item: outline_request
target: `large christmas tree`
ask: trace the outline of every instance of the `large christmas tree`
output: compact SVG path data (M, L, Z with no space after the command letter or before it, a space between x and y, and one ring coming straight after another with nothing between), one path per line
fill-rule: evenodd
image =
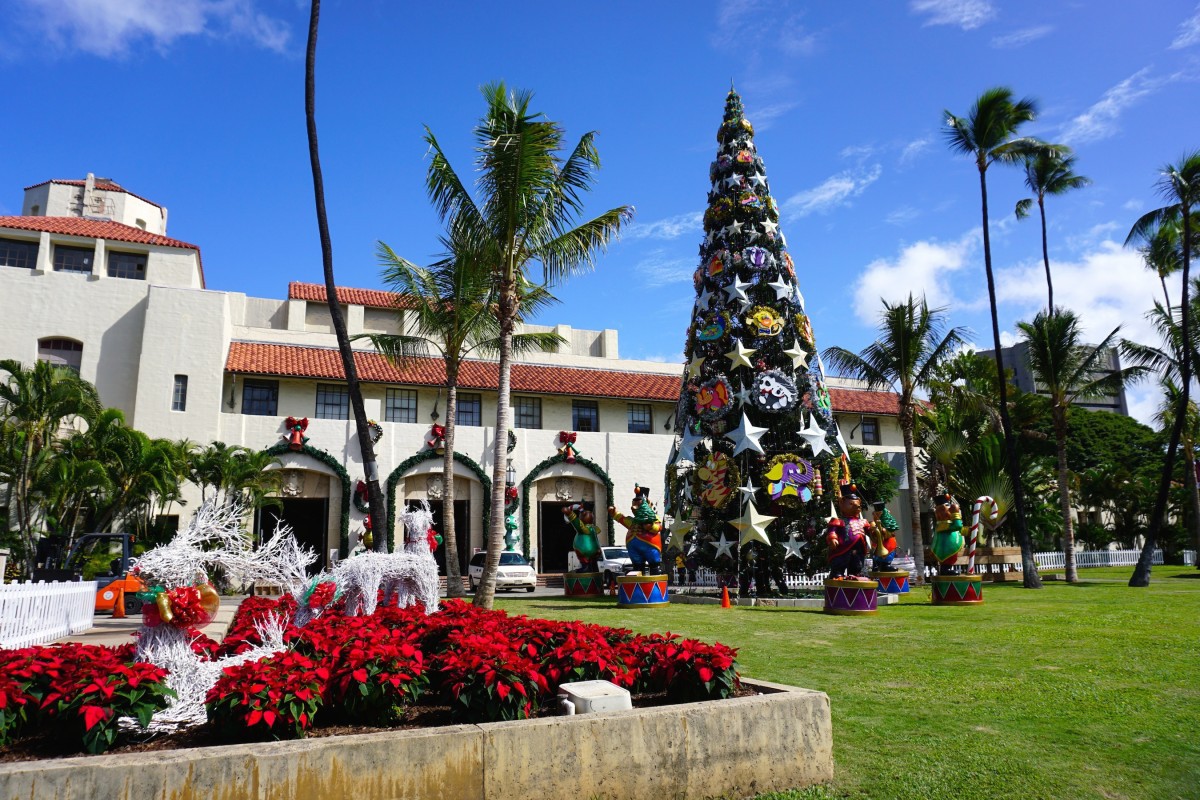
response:
M719 145L709 176L711 181L698 269L693 277L697 296L685 347L686 367L677 413L676 433L681 435L667 468L668 512L674 519L670 546L722 574L738 573L741 591L767 592L772 578L782 592L784 570L812 572L823 565L821 538L829 507L829 493L847 478L842 448L793 260L779 225L780 216L738 94L731 89L717 138Z

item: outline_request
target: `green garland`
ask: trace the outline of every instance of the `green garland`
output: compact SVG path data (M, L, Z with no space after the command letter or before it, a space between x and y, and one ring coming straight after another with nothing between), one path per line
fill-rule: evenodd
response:
M394 533L396 513L396 496L397 486L401 478L415 466L425 461L436 459L443 459L444 455L432 449L423 449L401 463L389 474L386 485L387 497L388 541L389 552L394 549ZM490 505L491 481L477 461L456 450L453 455L455 461L469 469L481 483L485 500L483 504L483 519L484 541L486 541L490 516Z
M529 558L530 550L529 528L530 508L529 494L531 486L540 474L552 465L566 462L566 454L557 453L533 467L521 483L522 489L522 507L525 511L522 515L522 546L525 557ZM606 508L613 505L613 482L604 470L597 463L576 455L575 463L589 470L603 482L607 495ZM609 514L607 524L609 545L615 544L614 520Z
M339 554L342 559L349 555L349 513L351 497L351 488L350 477L347 471L340 461L327 451L316 448L305 443L299 451L291 450L288 440L283 440L263 451L269 455L278 456L291 452L300 452L331 468L341 481L342 488L340 532L339 541Z

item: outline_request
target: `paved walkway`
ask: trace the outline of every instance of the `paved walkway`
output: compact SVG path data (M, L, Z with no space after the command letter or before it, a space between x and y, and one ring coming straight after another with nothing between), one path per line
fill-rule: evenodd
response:
M80 634L60 638L58 642L79 642L101 645L120 645L132 641L131 636L141 626L141 614L132 614L123 619L114 619L107 613L95 615L93 628ZM202 629L205 634L218 641L222 639L230 624L237 608L245 598L243 595L232 597L222 597L220 607L214 621Z

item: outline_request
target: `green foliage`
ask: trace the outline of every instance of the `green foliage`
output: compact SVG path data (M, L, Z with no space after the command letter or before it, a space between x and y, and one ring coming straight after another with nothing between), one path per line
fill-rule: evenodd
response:
M881 453L871 454L861 448L851 447L849 455L851 471L863 497L872 502L888 503L898 494L901 472L892 467Z

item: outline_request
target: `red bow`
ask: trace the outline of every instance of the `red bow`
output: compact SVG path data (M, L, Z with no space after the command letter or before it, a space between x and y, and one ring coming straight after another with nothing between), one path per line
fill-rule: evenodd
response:
M432 427L432 436L437 439L445 439L445 430L444 426L434 424Z
M575 444L577 437L577 433L575 432L560 431L559 438L564 445Z

